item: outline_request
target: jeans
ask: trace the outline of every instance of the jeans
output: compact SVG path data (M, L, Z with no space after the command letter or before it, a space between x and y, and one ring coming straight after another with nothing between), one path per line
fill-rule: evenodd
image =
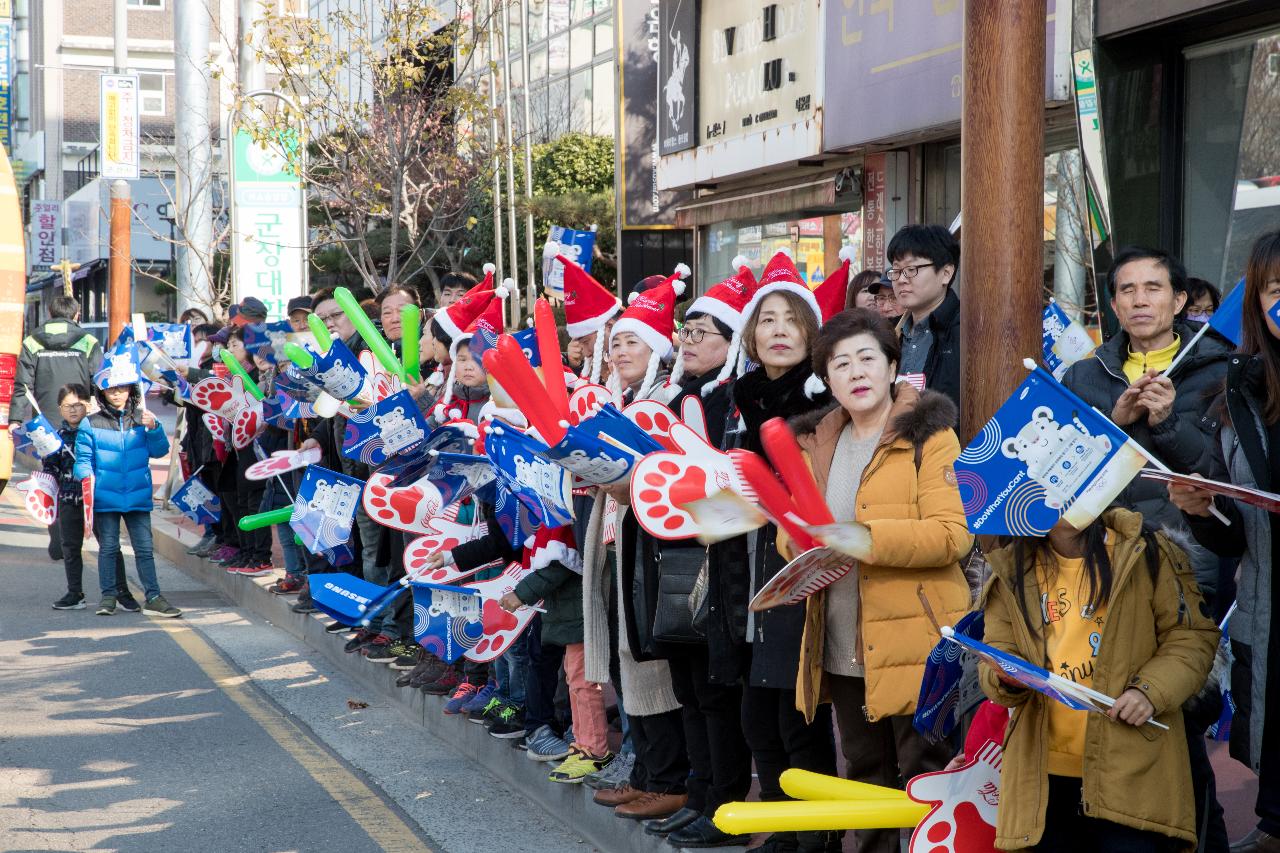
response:
M124 512L94 512L94 526L100 549L98 564L100 589L103 597L117 595L116 563L120 556L120 529L122 520L127 528L135 553L135 565L138 578L144 589L145 600L149 601L160 594L153 554L153 543L149 512L144 511Z
M301 549L296 542L293 530L287 522L275 526L276 535L280 545L287 578L301 578L305 573ZM265 512L290 506L288 494L283 485L276 479L268 480L257 512Z
M499 694L512 703L521 706L526 704L532 665L529 639L532 632L539 630L539 625L531 624L522 634L517 637L505 653L496 661L495 674L496 679L507 682L499 688Z
M564 656L564 646L542 645L541 640L540 614L533 619L522 636L526 638L525 691L524 699L526 732L531 733L543 725L549 725L557 730L555 696L558 688L559 672Z
M84 519L83 508L80 504L60 502L56 526L61 544L68 592L74 595L83 595L82 579L83 571L82 549L84 536ZM115 572L118 598L127 598L129 594L124 569L123 556L117 551Z
M1177 848L1180 843L1171 843L1171 839L1156 833L1143 831L1101 819L1084 816L1080 810L1081 782L1079 778L1049 775L1049 789L1042 840L1035 849L1041 851L1073 851L1091 850L1109 853L1163 853Z

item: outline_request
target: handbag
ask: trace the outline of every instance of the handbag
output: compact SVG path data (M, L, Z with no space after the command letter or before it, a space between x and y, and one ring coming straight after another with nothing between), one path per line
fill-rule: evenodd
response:
M706 548L685 547L681 548L656 549L654 555L658 577L658 584L652 637L656 641L674 643L703 643L706 637L694 627L695 606L693 595L701 577L703 590L701 598L705 601L705 578L707 555Z

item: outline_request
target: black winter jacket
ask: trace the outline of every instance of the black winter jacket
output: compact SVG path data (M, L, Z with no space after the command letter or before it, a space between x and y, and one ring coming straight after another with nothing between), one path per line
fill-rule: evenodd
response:
M57 391L66 384L79 383L91 388L93 375L100 368L104 352L98 340L72 321L55 318L47 321L24 339L16 372L9 423L20 423L32 418L32 410L24 391L30 391L42 411L52 419L57 411Z
M803 604L775 608L755 615L751 649L746 648L749 601L752 587L757 590L786 564L776 550L776 527L770 524L753 533L717 543L709 549L707 636L710 662L708 680L713 683L731 684L746 676L752 686L794 689L799 659L805 609ZM740 430L732 417L721 442L722 450L739 447L762 453L759 431L764 422L774 417L791 418L827 406L832 399L828 391L809 399L802 387L811 372L807 359L776 380L769 380L762 367L752 371L736 381L731 394L744 424ZM748 537L755 537L754 547L749 547ZM751 664L747 672L748 651Z
M960 392L961 340L960 323L960 301L952 285L942 302L929 316L926 321L932 336L932 344L925 363L925 387L947 395L960 410ZM905 315L896 327L900 338L909 315Z

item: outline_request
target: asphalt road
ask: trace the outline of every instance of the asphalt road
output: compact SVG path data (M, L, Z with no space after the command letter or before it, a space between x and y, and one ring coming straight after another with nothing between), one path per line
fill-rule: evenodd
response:
M424 851L443 853L591 850L557 822L458 755L441 740L410 725L398 711L379 703L287 634L235 608L170 565L158 560L160 585L168 600L185 611L183 619L165 620L121 612L112 617L94 616L93 609L59 612L49 606L66 589L62 567L46 557L47 536L17 506L17 491L9 488L0 501L0 851ZM97 602L95 573L85 572L90 604ZM130 580L140 596L128 551ZM368 708L352 708L347 701L372 703ZM96 567L96 554L86 553L86 563Z

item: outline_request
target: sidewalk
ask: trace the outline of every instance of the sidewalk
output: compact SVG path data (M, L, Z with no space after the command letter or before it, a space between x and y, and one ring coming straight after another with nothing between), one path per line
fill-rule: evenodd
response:
M659 838L645 834L640 822L616 818L611 810L592 803L592 790L584 786L555 784L546 780L552 765L530 761L508 741L489 737L484 728L467 722L464 717L446 717L441 711L446 697L429 696L418 690L396 687L394 681L400 673L385 666L370 664L361 657L344 653L342 639L323 632L330 620L321 614L295 614L290 609L296 598L269 594L267 588L277 577L248 578L230 574L215 564L184 553L200 536L185 520L158 508L151 518L156 552L187 574L302 641L325 657L330 664L400 711L416 727L447 742L467 760L484 767L602 851L630 853L671 853L675 849ZM407 736L418 736L406 729Z

